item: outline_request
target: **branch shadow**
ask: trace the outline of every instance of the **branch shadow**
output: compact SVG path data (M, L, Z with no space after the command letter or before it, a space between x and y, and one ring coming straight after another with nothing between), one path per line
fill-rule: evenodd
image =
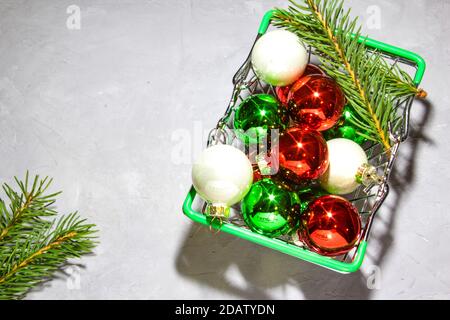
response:
M68 271L70 267L76 268L80 270L86 270L86 265L82 263L77 263L73 261L67 261L57 268L51 276L45 278L35 286L30 288L29 290L25 292L22 298L26 298L27 296L31 294L40 292L46 289L51 288L54 281L67 281L74 274ZM92 256L96 255L92 253L91 254L87 254L84 256Z
M404 198L406 198L409 191L414 188L416 177L415 169L417 165L415 161L418 156L421 147L424 143L433 146L436 144L431 138L426 135L426 126L429 121L433 111L433 106L431 102L427 100L419 100L413 105L417 109L420 105L423 114L415 117L419 120L411 121L409 137L406 141L401 144L398 157L395 164L389 181L390 189L390 193L387 200L388 204L385 204L377 215L375 224L382 223L384 228L384 232L376 233L374 239L369 239L378 242L380 249L376 256L370 256L374 265L381 266L385 256L387 255L394 238L392 231L395 227L395 216Z
M360 270L352 274L343 275L314 265L238 238L225 233L213 234L205 227L196 224L192 224L178 253L175 263L177 272L183 276L210 288L223 292L230 298L257 299L295 298L314 299L370 299L375 290L369 289L367 275ZM397 162L391 176L389 200L390 205L383 206L375 219L374 224L383 224L382 231L372 235L369 244L366 263L381 267L394 239L392 232L395 224L395 215L406 193L413 188L415 180L415 161L422 142L433 144L432 140L425 135L425 127L431 115L432 107L428 101L422 101L414 106L422 105L423 115L418 123L411 124L410 138L401 146L399 160L402 170L400 170ZM371 249L371 242L378 249L374 254Z

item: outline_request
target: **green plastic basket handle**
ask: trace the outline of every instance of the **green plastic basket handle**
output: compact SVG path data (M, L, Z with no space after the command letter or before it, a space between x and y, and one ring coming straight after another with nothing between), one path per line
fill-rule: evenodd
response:
M418 86L422 80L426 68L426 64L423 58L417 54L404 49L400 48L372 39L366 37L360 36L358 40L360 42L365 42L366 46L377 50L383 52L387 53L394 56L400 57L413 63L417 68L415 75L413 80L415 85ZM271 22L273 16L276 10L269 10L264 16L261 22L260 26L258 30L258 34L261 35L265 34Z

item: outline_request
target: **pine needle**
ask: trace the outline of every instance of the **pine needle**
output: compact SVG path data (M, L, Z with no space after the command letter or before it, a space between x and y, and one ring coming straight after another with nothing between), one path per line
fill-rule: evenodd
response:
M302 0L298 2L290 1L292 5L287 10L281 9L275 9L273 21L274 25L295 33L308 45L312 47L313 53L317 55L325 72L330 76L334 78L343 90L349 103L355 112L355 117L352 121L358 132L371 140L382 144L385 150L390 150L391 142L389 138L389 123L394 119L396 110L393 106L393 101L402 97L421 94L408 74L400 70L398 66L390 66L385 60L380 53L370 51L366 48L357 19L350 19L350 10L344 10L342 0Z
M53 180L46 178L40 180L37 175L30 184L28 172L23 182L15 178L19 191L14 190L8 184L3 184L3 189L9 201L8 205L0 198L0 299L19 299L24 297L29 290L40 283L51 279L54 273L66 264L70 258L77 258L82 255L90 253L95 246L95 225L87 224L76 212L59 218L54 218L57 214L53 208L56 198L60 193L45 194Z

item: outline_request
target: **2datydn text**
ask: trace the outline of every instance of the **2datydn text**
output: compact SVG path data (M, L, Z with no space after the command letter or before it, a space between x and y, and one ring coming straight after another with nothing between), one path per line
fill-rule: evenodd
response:
M175 315L184 316L189 315L196 316L200 316L206 319L210 315L275 315L275 305L261 304L240 304L236 305L230 304L223 304L207 306L195 306L183 304L176 307L175 310Z

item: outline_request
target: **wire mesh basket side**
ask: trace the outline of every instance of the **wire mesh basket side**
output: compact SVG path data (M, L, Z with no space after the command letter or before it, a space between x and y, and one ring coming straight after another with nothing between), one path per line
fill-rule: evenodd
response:
M369 163L377 169L378 174L384 178L380 184L367 187L362 185L351 194L346 196L356 207L360 214L363 224L361 240L367 240L370 234L370 231L374 216L385 200L389 190L388 180L393 167L400 143L406 139L408 134L409 118L410 109L414 98L410 97L402 101L395 101L396 115L394 122L390 126L390 138L393 144L389 154L385 152L382 146L378 143L366 142L363 146L369 160ZM233 78L234 87L231 99L224 116L219 120L217 128L213 130L217 135L217 132L225 133L231 143L237 140L233 132L232 121L234 112L241 102L251 95L264 93L276 96L274 87L263 82L255 75L251 65L251 51L244 63L238 70ZM386 61L390 61L392 66L396 65L398 66L403 64L411 67L411 63L401 58L383 54ZM347 254L334 258L344 262L351 262L355 257L359 244ZM279 239L288 243L307 249L299 240L291 236L281 236ZM228 222L243 228L247 228L237 207L238 213ZM309 56L309 60L313 57L311 53L311 48L308 48Z
M374 143L367 143L363 146L371 164L377 168L379 175L383 177L381 183L368 187L361 187L347 197L358 208L363 224L363 232L360 241L354 249L345 255L333 258L322 256L306 248L299 239L292 235L283 236L278 238L269 238L251 231L246 225L240 213L239 205L235 206L230 220L220 225L220 230L227 233L264 246L341 273L349 273L357 271L363 262L367 246L367 242L375 215L385 200L389 192L389 180L400 145L408 137L409 129L409 116L414 97L411 96L400 101L395 101L394 106L396 113L390 124L389 136L392 144L389 154L385 153L381 145ZM251 64L251 52L256 41L269 29L273 11L268 11L265 15L258 30L258 34L246 59L233 78L233 91L225 112L208 136L208 145L223 143L231 144L240 143L233 131L232 122L235 110L244 99L253 93L263 93L275 95L274 88L258 80L253 72ZM411 75L416 86L420 83L426 68L425 60L415 53L368 38L363 38L364 43L369 50L377 50L393 66L398 66ZM211 227L211 222L200 208L205 206L204 201L197 197L195 189L191 187L183 204L183 211L189 218L198 223ZM309 49L309 59L317 65L317 57L313 56ZM192 207L196 201L196 208Z

